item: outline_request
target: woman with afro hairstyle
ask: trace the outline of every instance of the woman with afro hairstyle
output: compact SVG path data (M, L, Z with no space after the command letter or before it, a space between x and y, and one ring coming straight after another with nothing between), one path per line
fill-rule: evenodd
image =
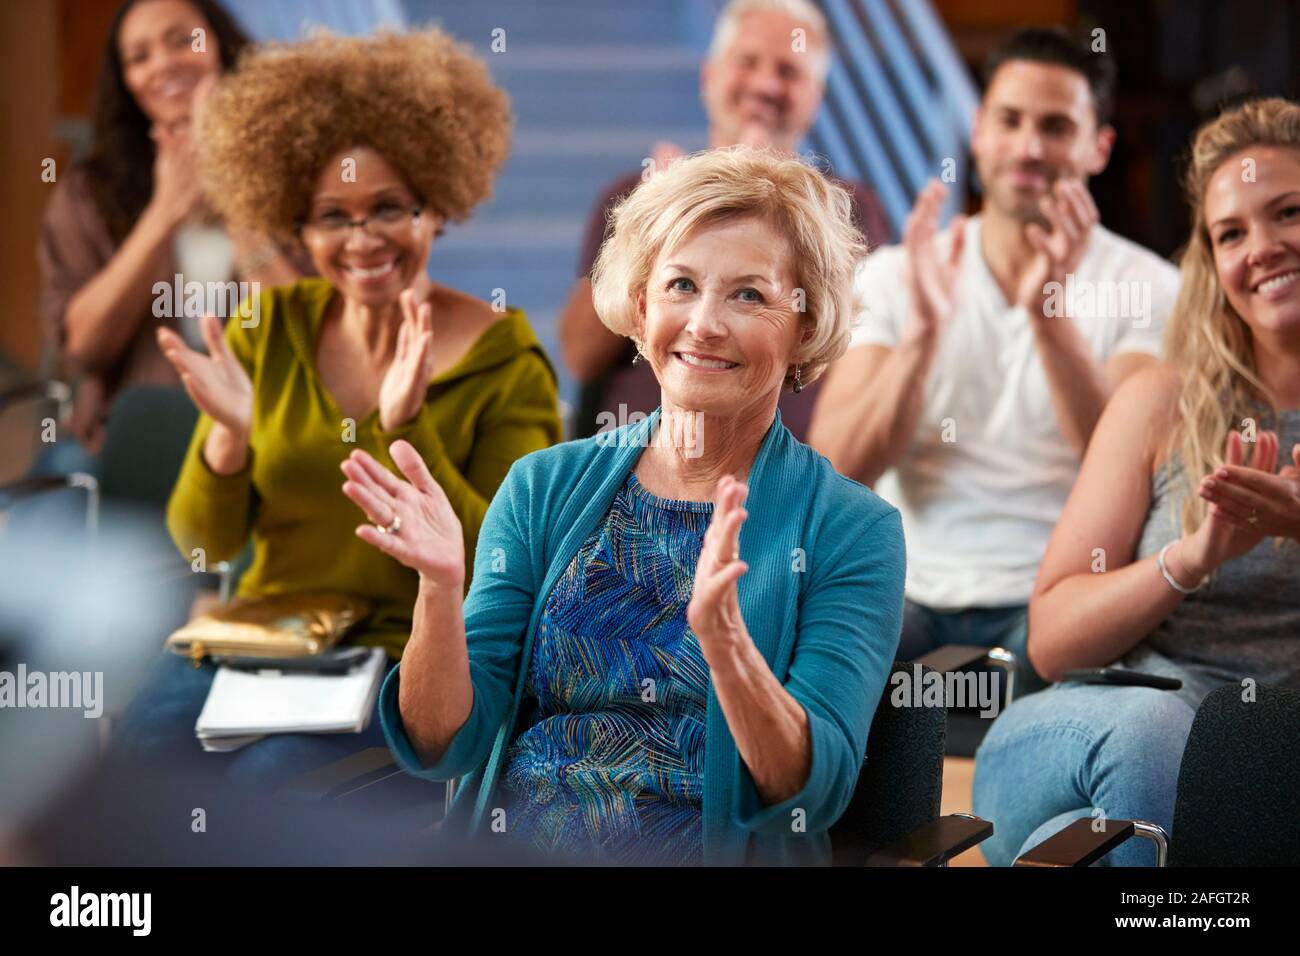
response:
M234 559L251 539L253 559L238 587L240 597L316 591L352 593L369 601L374 610L347 640L382 648L396 661L411 631L413 608L426 587L419 573L359 539L354 508L340 492L340 464L359 449L391 468L390 445L423 459L462 528L468 569L489 502L516 458L560 440L556 376L522 311L503 309L425 278L431 248L445 221L463 221L490 193L494 176L507 153L511 122L508 100L479 61L440 31L429 31L350 38L322 35L298 44L269 46L245 58L210 95L199 118L204 189L227 221L304 247L320 276L254 294L223 332L214 316L203 319L207 355L193 350L168 329L159 331L159 344L202 413L168 508L168 529L187 560L200 548L209 562ZM134 756L200 749L192 730L215 670L171 656L128 715L123 741ZM232 777L263 782L314 768L381 740L377 720L366 735L276 735L227 756ZM394 515L375 512L366 527L400 540L404 532Z

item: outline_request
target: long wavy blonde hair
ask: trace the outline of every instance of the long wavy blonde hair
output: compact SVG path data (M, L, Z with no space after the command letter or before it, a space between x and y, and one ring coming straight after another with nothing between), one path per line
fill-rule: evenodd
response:
M1206 518L1207 503L1191 491L1192 482L1223 464L1227 430L1247 427L1245 419L1258 419L1260 410L1266 411L1268 423L1257 421L1257 429L1276 426L1277 404L1256 371L1251 329L1229 303L1216 271L1203 205L1210 178L1227 161L1242 150L1264 145L1300 148L1300 106L1280 98L1267 98L1236 107L1201 127L1194 138L1184 184L1192 215L1191 236L1180 258L1181 286L1175 310L1166 331L1165 348L1169 361L1180 371L1183 381L1176 424L1170 433L1169 448L1181 461L1186 487L1182 518L1183 533L1192 533Z

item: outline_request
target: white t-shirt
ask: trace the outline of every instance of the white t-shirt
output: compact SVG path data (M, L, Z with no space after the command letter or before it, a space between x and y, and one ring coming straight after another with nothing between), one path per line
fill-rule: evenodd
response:
M1060 429L1027 312L1008 303L985 262L980 245L980 216L968 221L954 316L940 338L925 388L923 407L911 446L874 489L901 511L908 548L907 597L940 610L1027 603L1046 545L1081 465ZM1073 320L1099 362L1125 351L1161 355L1161 335L1177 296L1179 277L1174 266L1138 245L1096 225L1079 266L1056 297L1062 321ZM876 250L865 262L857 280L865 307L850 346L897 344L908 312L904 249L894 245ZM947 230L935 239L941 255L950 245Z

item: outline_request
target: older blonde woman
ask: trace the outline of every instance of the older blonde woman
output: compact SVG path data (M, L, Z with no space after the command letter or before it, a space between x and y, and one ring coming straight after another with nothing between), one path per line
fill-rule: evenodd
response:
M707 152L681 161L643 184L618 207L595 271L595 302L608 327L632 338L662 385L662 406L645 421L527 456L514 466L490 507L479 538L472 588L462 604L462 536L447 498L414 449L398 441L390 451L406 482L359 450L344 464L346 493L372 518L400 517L399 536L361 526L359 536L419 572L421 583L412 636L401 665L382 688L380 711L389 745L407 771L435 781L471 774L454 810L472 829L502 830L535 849L608 861L827 862L829 828L848 804L900 632L905 563L898 512L789 435L775 406L783 388L801 388L845 349L853 312L852 275L864 251L846 192L798 160L739 149Z

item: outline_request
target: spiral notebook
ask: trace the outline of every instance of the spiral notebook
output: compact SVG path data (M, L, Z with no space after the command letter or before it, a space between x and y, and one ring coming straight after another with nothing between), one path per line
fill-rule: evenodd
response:
M305 674L276 671L245 671L219 667L194 729L205 750L224 752L240 748L270 733L360 733L366 729L374 710L385 661L385 651L376 647L365 661L344 675Z

